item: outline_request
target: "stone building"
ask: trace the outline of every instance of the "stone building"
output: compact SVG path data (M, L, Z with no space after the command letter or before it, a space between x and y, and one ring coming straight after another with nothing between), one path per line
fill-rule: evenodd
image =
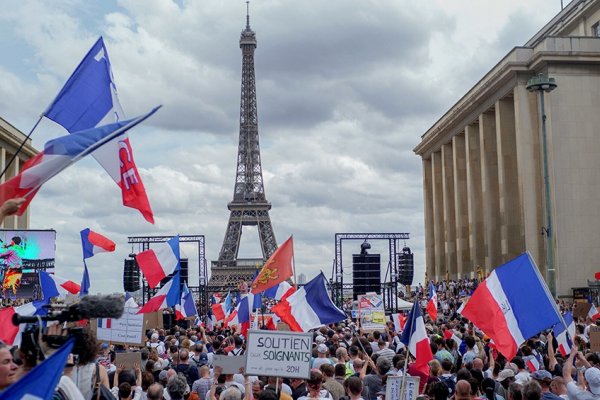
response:
M5 120L0 117L0 173L4 170L8 162L13 156L26 136L20 131ZM33 148L31 144L31 138L23 147L16 158L10 165L5 175L0 178L0 183L2 183L18 174L23 164L30 158L36 155L39 152ZM19 230L29 228L29 207L21 217L11 216L6 218L1 226L2 229Z
M600 269L600 130L600 0L574 0L522 46L516 47L503 58L424 134L414 150L422 159L423 173L427 273L430 279L456 278L484 274L525 251L530 253L545 277L547 270L548 243L554 258L557 295L569 295L572 287L583 287ZM539 74L554 78L557 85L556 89L543 95L546 123L548 186L544 182L544 161L540 92L528 92L528 81ZM545 213L546 186L550 194L549 218ZM553 224L548 236L548 220Z

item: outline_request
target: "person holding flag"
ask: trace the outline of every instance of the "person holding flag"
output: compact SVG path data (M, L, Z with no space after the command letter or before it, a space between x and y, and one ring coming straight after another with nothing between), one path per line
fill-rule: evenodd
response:
M427 306L427 312L432 321L436 321L437 319L437 306L438 308L437 294L435 286L432 280L429 285L429 296Z

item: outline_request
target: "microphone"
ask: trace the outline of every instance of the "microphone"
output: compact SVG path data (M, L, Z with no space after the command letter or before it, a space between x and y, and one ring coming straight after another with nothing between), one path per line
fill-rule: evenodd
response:
M119 318L123 315L124 309L124 299L118 295L99 295L97 296L89 295L84 297L78 302L59 312L43 316L27 316L18 314L14 314L12 318L12 323L16 326L23 323L36 323L40 320L45 321L72 322L84 319L101 318Z

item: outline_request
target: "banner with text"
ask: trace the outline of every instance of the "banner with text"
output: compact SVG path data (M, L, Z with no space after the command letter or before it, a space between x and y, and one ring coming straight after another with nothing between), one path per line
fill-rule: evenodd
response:
M381 295L374 293L368 293L364 295L359 295L358 299L360 327L365 331L384 331L386 322L385 312L382 297Z
M312 355L312 349L313 337L312 333L301 333L286 331L270 331L250 330L248 336L247 347L246 374L250 375L265 376L275 376L293 378L306 379L310 377L310 363Z

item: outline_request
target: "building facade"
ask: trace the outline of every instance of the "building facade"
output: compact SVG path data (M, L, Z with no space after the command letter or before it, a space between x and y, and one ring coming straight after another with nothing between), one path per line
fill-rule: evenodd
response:
M557 295L570 295L571 288L585 286L600 269L600 156L600 81L600 0L574 0L523 46L516 47L501 60L424 134L414 151L422 158L426 247L426 268L429 279L452 279L482 275L525 251L529 253L546 277L548 245L553 249ZM543 96L546 121L548 185L544 180L540 94L527 90L528 80L540 74L554 78L558 87ZM549 237L545 205L545 188L549 187L551 233Z
M27 136L5 120L0 117L0 172L4 171L5 167L17 151ZM31 138L27 142L19 152L17 157L11 163L5 175L0 178L0 183L3 183L18 174L21 168L26 161L38 153L31 145ZM13 216L6 217L0 227L4 229L16 230L29 229L29 207L21 217Z

